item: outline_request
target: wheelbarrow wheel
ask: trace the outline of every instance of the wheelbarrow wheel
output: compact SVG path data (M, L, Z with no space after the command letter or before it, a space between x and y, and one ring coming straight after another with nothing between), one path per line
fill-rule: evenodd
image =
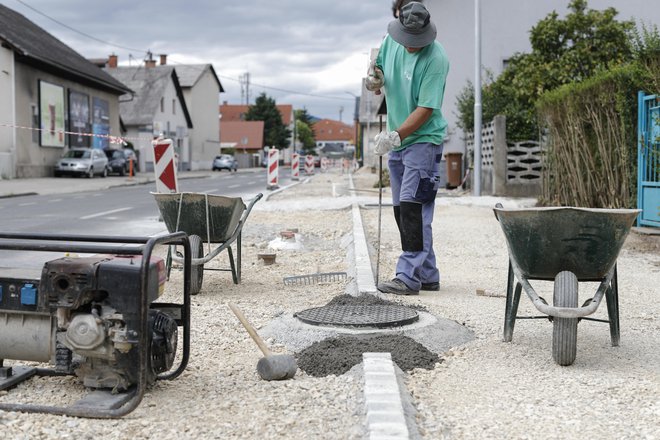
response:
M204 271L203 264L196 265L192 263L191 268L191 284L190 288L192 296L198 294L202 287ZM203 255L203 244L201 238L196 235L190 235L189 239L191 250L191 259L201 258Z
M553 331L552 352L553 358L557 364L564 366L570 365L574 362L576 357L577 333L578 318L566 318L554 317L553 322ZM578 280L575 274L569 271L563 271L556 276L554 282L554 292L553 303L555 307L570 307L575 308L578 304Z

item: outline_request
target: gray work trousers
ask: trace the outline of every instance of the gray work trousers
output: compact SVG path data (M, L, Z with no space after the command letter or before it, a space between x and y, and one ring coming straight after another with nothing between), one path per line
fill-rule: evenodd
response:
M398 152L390 152L388 161L394 211L401 237L402 251L396 266L396 277L405 283L410 289L419 290L422 283L439 282L440 277L433 248L432 226L437 190L437 179L443 146L429 143L413 144Z

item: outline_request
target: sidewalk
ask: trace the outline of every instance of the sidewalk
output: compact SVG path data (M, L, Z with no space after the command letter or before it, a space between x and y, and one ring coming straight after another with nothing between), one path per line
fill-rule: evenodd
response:
M97 191L107 189L112 187L138 185L150 183L155 181L155 177L153 172L142 172L133 177L109 176L105 178L99 177L91 178L64 177L26 178L20 179L0 180L0 198L34 195L60 194L65 193L85 191ZM178 179L182 179L204 177L211 175L212 171L184 171L178 173Z

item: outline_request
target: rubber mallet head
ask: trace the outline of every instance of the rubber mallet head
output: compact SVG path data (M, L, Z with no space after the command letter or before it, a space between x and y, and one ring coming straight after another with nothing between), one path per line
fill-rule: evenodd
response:
M257 364L257 372L261 378L268 381L275 380L283 380L293 378L297 370L297 363L295 358L291 355L281 354L283 355L272 355L261 358Z

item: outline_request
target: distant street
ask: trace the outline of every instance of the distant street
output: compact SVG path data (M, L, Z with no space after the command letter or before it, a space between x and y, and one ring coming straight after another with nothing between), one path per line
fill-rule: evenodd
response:
M166 227L159 219L159 210L150 192L155 191L155 182L146 185L124 186L106 189L102 191L81 192L43 196L39 195L0 199L0 214L2 231L7 232L96 235L139 236L148 236L166 232ZM232 173L227 171L215 172L208 178L179 179L179 189L183 192L196 192L241 197L245 200L252 198L259 192L266 193L266 173L264 168ZM50 258L43 253L0 251L0 267L39 267ZM280 169L280 186L290 183L289 169ZM83 188L88 180L80 178L80 187ZM53 185L58 185L58 179L53 178Z

